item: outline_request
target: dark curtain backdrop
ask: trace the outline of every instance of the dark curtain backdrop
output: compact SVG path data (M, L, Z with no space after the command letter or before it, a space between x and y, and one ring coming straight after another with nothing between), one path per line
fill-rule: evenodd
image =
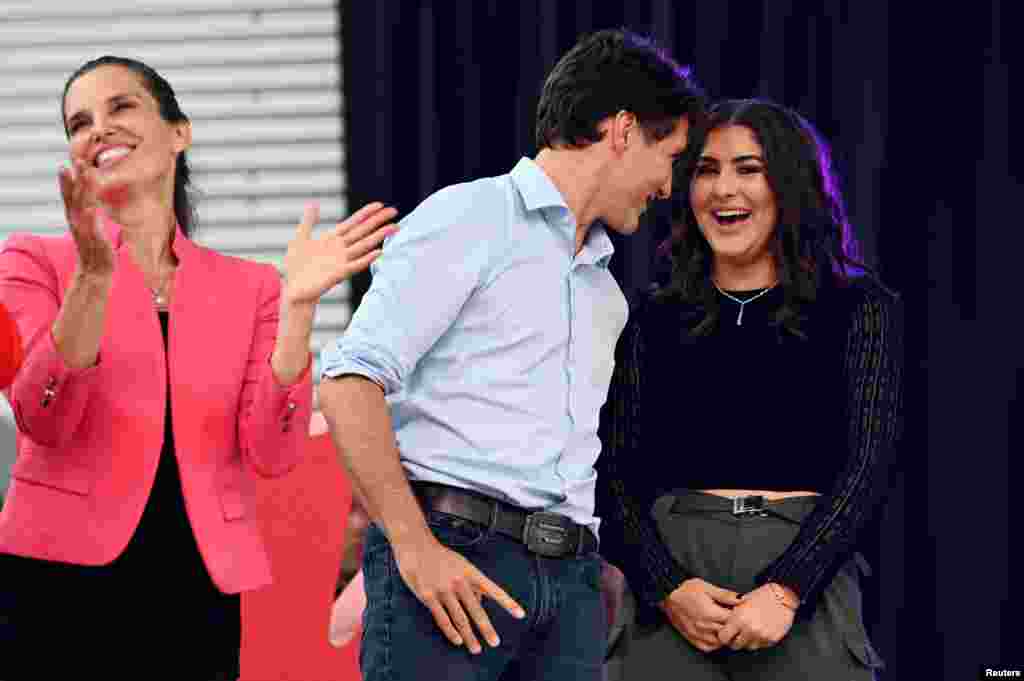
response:
M926 6L832 0L719 0L704 2L633 0L578 2L485 0L407 1L341 2L350 206L383 199L407 213L430 193L448 184L507 172L522 155L534 155L533 124L539 87L547 71L584 31L623 26L654 36L681 62L694 65L697 78L713 98L763 96L794 106L814 123L831 145L853 222L867 258L905 298L907 327L906 433L893 466L890 502L866 538L866 552L877 573L867 592L867 619L889 666L884 678L975 678L979 668L1013 660L1019 647L1012 633L1022 588L1011 584L1016 550L1011 532L1011 477L1021 466L1012 455L1024 435L1016 385L1022 379L1019 286L1013 287L1020 260L1019 177L1010 175L1009 68L1005 55L1008 20L998 1L969 3L948 17ZM654 246L668 232L667 209L652 211L645 230L627 240L617 239L613 270L628 294L648 284ZM365 278L356 282L357 296L369 283Z

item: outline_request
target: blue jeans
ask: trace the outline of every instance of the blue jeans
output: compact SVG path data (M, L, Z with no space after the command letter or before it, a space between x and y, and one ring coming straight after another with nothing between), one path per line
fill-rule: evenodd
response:
M518 621L487 597L482 603L502 642L492 649L477 632L484 652L473 656L465 646L453 646L441 632L427 608L420 603L401 578L389 543L381 530L372 524L367 531L363 565L367 601L360 659L364 681L408 681L428 679L455 681L529 681L547 679L562 681L600 681L605 650L606 612L599 592L601 564L597 554L562 558L545 558L527 551L520 543L470 521L431 511L426 516L433 533L444 545L460 553L508 593L526 610L526 617Z

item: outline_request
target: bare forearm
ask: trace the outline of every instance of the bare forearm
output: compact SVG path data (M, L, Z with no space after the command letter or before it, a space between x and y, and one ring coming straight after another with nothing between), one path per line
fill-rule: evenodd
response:
M309 363L309 351L310 339L315 312L315 303L294 304L284 300L281 307L276 344L271 359L271 365L275 376L281 385L291 385L297 381Z
M321 406L343 466L349 471L354 487L359 490L368 515L382 527L396 552L401 552L406 546L411 548L433 539L401 465L387 407L381 387L357 375L322 381L319 391Z
M73 369L83 369L96 364L104 329L107 303L112 282L111 275L92 275L76 272L65 296L52 329L56 347L67 366Z

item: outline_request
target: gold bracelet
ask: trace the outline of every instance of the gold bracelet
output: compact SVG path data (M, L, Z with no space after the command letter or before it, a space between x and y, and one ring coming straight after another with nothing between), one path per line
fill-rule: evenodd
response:
M799 602L795 605L790 603L785 593L775 582L769 582L768 586L771 591L780 604L794 611L798 609Z

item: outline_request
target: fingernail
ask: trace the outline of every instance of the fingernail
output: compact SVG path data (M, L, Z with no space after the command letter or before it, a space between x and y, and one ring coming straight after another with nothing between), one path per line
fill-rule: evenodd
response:
M526 613L522 609L518 609L513 613L515 617L521 619L525 617Z
M500 638L496 637L488 643L493 647L497 647L500 643Z
M456 637L454 643L455 641L455 645L463 645L463 639L460 637Z

